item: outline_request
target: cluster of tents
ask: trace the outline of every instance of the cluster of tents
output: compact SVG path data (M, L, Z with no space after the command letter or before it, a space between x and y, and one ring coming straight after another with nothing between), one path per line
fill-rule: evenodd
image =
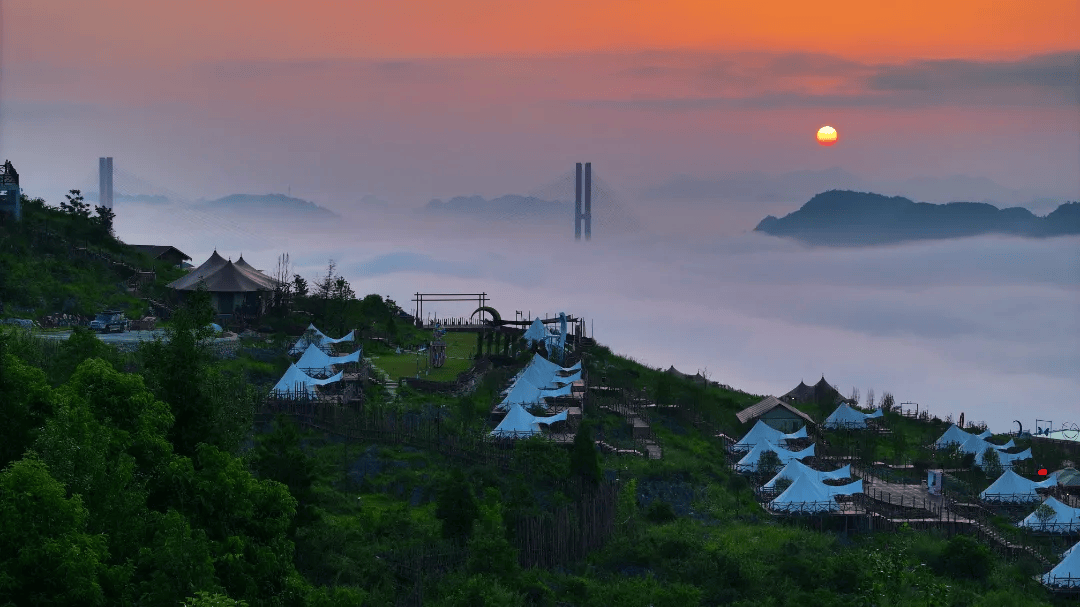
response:
M301 354L297 361L291 364L282 377L271 390L271 395L279 398L304 397L313 398L317 396L317 387L337 382L343 378L343 372L333 373L334 366L352 362L359 363L362 351L358 348L353 352L343 356L332 356L333 344L355 341L353 331L340 338L334 339L330 338L317 329L314 325L310 325L305 333L288 352L292 355Z
M543 343L549 356L562 360L567 334L567 322L565 313L559 313L560 329L546 327L539 317L535 318L522 337L531 349L535 343Z
M782 512L821 513L839 510L840 506L836 496L847 496L863 492L863 482L859 480L838 486L824 483L825 480L841 480L851 478L850 465L830 471L819 471L799 461L815 454L815 444L796 452L777 445L807 437L805 425L793 433L784 433L759 420L748 433L732 446L732 450L737 453L746 452L735 465L739 472L756 473L763 453L770 451L775 453L784 467L761 487L767 490L777 490L777 485L783 481L790 483L783 491L769 502L770 510Z
M1015 447L1014 441L1010 439L1005 445L997 445L985 440L992 434L988 429L980 434L969 433L952 424L946 431L935 443L936 449L958 448L962 453L975 455L975 464L982 468L983 462L983 456L988 448L997 451L999 461L1001 466L1007 469L1012 467L1013 462L1032 458L1030 448L1016 454L1006 453L1008 449Z
M540 424L549 424L566 419L566 411L549 417L531 415L527 409L531 407L543 406L545 398L570 395L573 383L582 379L581 361L569 367L563 367L535 353L533 358L514 379L510 387L503 392L503 399L495 408L507 412L500 424L492 431L491 435L506 438L519 438L528 437L540 432Z

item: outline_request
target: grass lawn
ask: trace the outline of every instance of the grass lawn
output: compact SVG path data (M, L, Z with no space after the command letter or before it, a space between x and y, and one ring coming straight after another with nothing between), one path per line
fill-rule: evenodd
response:
M447 360L442 368L428 368L426 352L418 355L414 352L372 354L370 358L375 366L384 371L394 380L404 377L416 377L419 363L420 377L434 381L452 381L461 373L472 367L475 350L476 338L473 333L449 333L444 337L447 344Z

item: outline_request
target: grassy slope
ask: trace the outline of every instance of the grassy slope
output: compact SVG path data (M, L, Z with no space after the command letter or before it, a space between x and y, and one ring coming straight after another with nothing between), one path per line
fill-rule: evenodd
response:
M528 604L621 605L766 604L787 605L880 604L909 605L1047 605L1052 599L1029 578L1041 570L1027 560L1009 564L988 555L959 558L949 541L930 533L878 534L851 539L768 520L756 503L745 479L729 473L719 442L680 417L657 412L653 421L665 452L662 461L605 455L602 467L625 483L616 536L583 563L558 571L528 571L502 583L529 599ZM302 553L319 555L309 571L314 575L369 588L371 599L387 598L408 585L385 561L386 555L404 546L440 542L431 502L443 478L455 464L409 447L343 446L309 434L309 450L321 461L320 504L328 515L297 544ZM662 392L673 402L692 403L702 417L737 432L733 413L761 397L717 388L701 389L682 379L669 381L664 374L598 348L588 364L592 373L604 373L610 384ZM495 470L475 467L466 470L478 494L486 487L497 488L508 501L515 485L538 491L542 479L508 479ZM938 428L900 419L898 426L911 445L935 434ZM990 564L985 571L966 572L962 563L984 559ZM557 458L536 466L539 473L566 464ZM462 415L480 415L482 408L459 407ZM321 543L335 537L333 554L327 554ZM440 581L428 581L428 591L437 593Z
M129 317L140 317L146 309L146 303L127 292L123 285L133 274L133 270L92 257L70 255L71 246L86 246L136 267L157 272L157 280L145 290L158 300L163 299L166 284L182 275L183 271L138 253L123 243L94 230L88 221L68 215L37 200L24 200L24 217L21 223L9 221L0 222L0 301L4 302L4 315L37 318L43 315L64 312L89 316L105 308L127 309Z

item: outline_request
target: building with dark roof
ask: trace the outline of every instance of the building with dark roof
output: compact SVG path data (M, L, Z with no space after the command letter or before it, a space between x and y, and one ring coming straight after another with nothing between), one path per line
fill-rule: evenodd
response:
M808 386L803 382L779 398L784 401L790 403L813 403L829 405L838 405L842 403L858 404L850 399L844 398L840 392L826 381L823 376L814 386Z
M736 417L740 423L745 423L759 419L775 429L787 433L792 432L804 425L814 425L814 421L810 416L791 405L773 396L769 396L761 401L737 413Z
M241 314L245 316L258 316L264 313L268 297L277 286L277 281L257 271L245 262L246 268L223 258L215 250L208 260L181 278L167 285L182 294L204 288L210 293L212 305L218 314Z
M192 258L175 247L167 245L128 245L138 251L147 255L153 259L164 261L176 266L182 266L185 261L190 261Z

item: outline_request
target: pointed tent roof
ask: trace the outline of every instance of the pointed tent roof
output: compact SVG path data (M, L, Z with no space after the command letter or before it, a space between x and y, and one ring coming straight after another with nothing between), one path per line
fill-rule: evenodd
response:
M808 475L820 481L827 479L837 480L851 477L850 465L846 465L834 471L820 471L812 468L797 460L792 460L775 476L762 486L766 489L774 488L776 483L783 478L787 478L793 481L799 476L804 475Z
M513 404L504 418L500 423L490 434L496 436L507 438L525 438L541 432L540 424L549 424L559 421L566 421L567 411L548 417L534 416L527 411L519 404Z
M837 408L825 421L823 426L827 428L844 428L859 429L867 427L866 420L872 418L878 418L883 416L883 411L880 409L868 414L854 409L845 402L840 404Z
M1066 588L1080 588L1080 548L1078 550L1079 542L1070 549L1064 555L1060 563L1043 576L1041 580L1047 586Z
M1056 478L1052 475L1044 481L1036 482L1022 477L1008 468L999 478L980 494L980 499L988 501L1017 503L1038 501L1041 499L1036 492L1036 488L1047 488L1056 485Z
M537 316L526 331L523 337L528 343L530 347L537 341L545 341L548 336L541 320Z
M813 419L808 415L789 404L773 396L769 396L761 401L737 413L736 416L740 423L745 423L751 419L755 419L777 407L783 408L803 419L806 423L811 424L815 423Z
M858 480L846 485L836 487L827 485L808 475L802 475L797 477L787 489L779 496L770 502L769 506L774 510L793 512L823 512L837 509L838 505L833 496L838 495L849 495L863 492L862 480Z
M793 460L813 456L815 452L815 446L813 443L807 448L797 452L790 451L776 446L767 440L759 443L738 461L737 468L743 472L755 472L757 465L762 453L769 451L775 452L779 458L782 464L786 464Z
M335 339L330 338L319 330L313 324L309 324L309 326L293 347L289 351L290 354L300 354L307 350L309 345L314 344L325 351L332 344L354 341L354 331L351 331L343 337Z
M1054 516L1047 520L1045 524L1036 516L1036 512L1033 512L1017 524L1017 526L1056 533L1069 533L1080 531L1080 508L1074 508L1057 500L1053 497L1048 497L1043 503L1054 510Z
M812 387L808 386L801 380L800 384L780 398L797 402L804 402L813 400L814 396L814 390Z
M232 262L227 261L224 265L208 273L202 273L195 271L167 285L177 290L184 291L196 290L200 282L205 282L207 290L211 292L251 292L272 290L273 286L266 281L270 279L260 279L252 276L235 266Z
M235 263L239 268L243 269L261 273L259 270L257 270L252 266L243 258L243 254L241 253L240 257Z
M316 370L321 374L328 375L332 373L331 365L342 364L350 362L359 362L361 351L358 350L350 354L339 356L330 356L317 346L313 344L310 344L298 361L294 365L303 371Z
M315 386L320 386L338 381L342 378L343 374L339 373L331 378L323 379L312 378L299 369L295 364L291 364L289 368L282 377L272 389L270 393L280 396L284 396L302 391L307 393L308 396L313 397L316 395Z
M774 444L778 444L783 441L807 437L806 427L804 426L795 432L787 434L773 428L759 419L750 431L740 440L731 447L736 451L747 451L751 449L758 443L762 441L768 441Z
M846 400L838 390L826 381L822 374L822 378L817 382L813 388L814 392L814 399L819 402L840 402Z

